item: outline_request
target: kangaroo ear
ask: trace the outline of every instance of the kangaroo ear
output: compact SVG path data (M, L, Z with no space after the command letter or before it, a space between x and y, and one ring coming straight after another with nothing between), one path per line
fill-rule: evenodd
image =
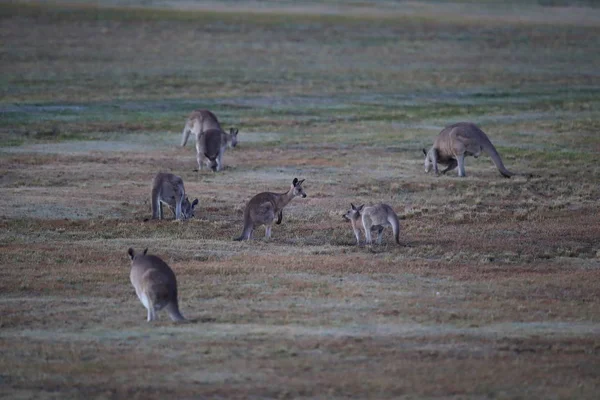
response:
M424 155L427 155L427 153L426 149L423 148L422 150Z
M364 206L364 205L365 204L361 205L357 208L357 211L362 211L362 210Z
M133 260L134 256L135 256L135 252L133 248L129 248L128 250L128 254L131 260Z
M356 210L356 208L354 204L352 202L351 205L352 210Z
M145 256L148 250L148 248L146 248L143 252L143 253Z
M297 185L301 185L305 180L306 179L301 179L303 180L298 181Z
M293 182L293 186L296 186L298 182L298 179L296 178L294 178L292 184Z
M196 199L192 202L191 207L192 205L192 209L199 203L198 199Z

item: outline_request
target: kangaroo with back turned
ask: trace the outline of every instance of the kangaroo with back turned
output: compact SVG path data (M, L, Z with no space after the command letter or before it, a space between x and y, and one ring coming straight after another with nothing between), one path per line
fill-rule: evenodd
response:
M131 262L130 280L134 288L139 299L147 310L147 322L157 319L157 312L165 308L170 317L174 321L184 321L185 319L179 311L177 287L176 277L172 270L163 260L156 256L146 254L148 249L145 249L142 254L136 254L133 248L129 248L128 252Z
M516 174L506 169L499 154L485 133L479 127L472 123L461 122L449 126L443 129L435 140L433 145L429 151L423 150L425 157L425 173L430 172L432 167L436 175L439 175L438 164L447 165L447 168L442 171L442 175L458 167L458 176L465 177L464 157L473 155L476 159L483 151L489 155L499 171L503 176L509 178Z
M162 204L166 204L173 213L175 219L180 220L191 219L194 215L194 209L198 203L198 198L191 203L186 195L182 178L173 174L159 172L155 177L153 181L151 195L152 215L152 219L163 219L163 213Z
M196 139L196 146L198 169L201 170L204 163L214 171L218 171L222 169L222 158L227 147L233 148L237 146L239 129L230 128L229 132L225 132L222 128L215 114L207 110L195 110L190 115L187 120L182 133L182 138L181 147L185 146L190 134L194 132ZM214 130L219 131L219 136L214 132L210 134L210 138L206 138L206 132Z
M382 203L371 207L364 207L364 205L356 207L351 202L351 209L342 216L350 222L357 241L358 246L360 243L360 233L359 224L363 224L362 225L366 240L366 244L372 244L371 230L377 230L378 234L377 244L381 244L384 227L390 225L392 228L396 244L400 244L399 237L400 226L398 216L390 206Z
M300 196L304 198L307 196L302 187L303 180L294 179L291 186L287 192L279 194L270 192L264 192L256 195L247 203L244 213L244 226L242 235L234 240L240 241L250 239L255 228L261 225L265 225L265 235L268 240L271 236L271 229L276 216L277 218L276 224L281 224L282 220L282 209L295 197Z

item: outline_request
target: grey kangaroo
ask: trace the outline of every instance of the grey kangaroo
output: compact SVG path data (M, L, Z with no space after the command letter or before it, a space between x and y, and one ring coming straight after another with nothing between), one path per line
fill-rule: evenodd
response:
M223 155L227 147L234 148L237 144L237 138L238 130L231 127L230 134L222 131L218 133L216 129L210 129L204 132L196 143L199 168L200 170L202 162L206 162L207 166L214 171L220 171L223 167Z
M202 168L202 164L207 156L205 155L206 143L204 139L205 133L210 130L219 130L221 138L216 170L220 170L222 165L222 157L227 147L233 148L237 147L239 130L235 128L230 128L229 132L225 132L222 128L215 114L207 110L195 110L190 115L186 121L182 134L182 140L181 145L183 148L186 144L190 134L194 133L196 140L196 145L197 159L200 171ZM212 169L212 161L211 164L207 164Z
M194 209L198 203L198 199L195 199L191 204L185 193L185 190L182 178L173 174L159 172L153 180L151 196L152 214L152 219L163 219L162 203L166 204L172 211L176 220L185 220L194 217Z
M198 141L200 135L205 131L209 129L217 129L222 130L221 126L215 114L208 110L195 110L188 117L182 133L181 147L185 146L192 131L196 137L196 141Z
M302 187L304 179L300 180L294 177L291 187L287 192L279 194L270 192L266 192L260 193L251 198L246 207L244 213L244 226L242 235L234 240L238 241L251 239L252 234L255 228L261 225L265 225L265 237L270 240L272 226L276 216L277 218L276 224L281 224L282 220L282 209L295 197L300 195L303 199L307 196Z
M213 172L220 171L222 167L222 150L223 146L222 137L222 131L217 129L209 129L203 133L199 140L196 142L198 169L201 170L204 163L206 163L207 167L213 170Z
M146 254L148 249L145 249L142 254L136 254L133 248L128 248L128 254L132 261L131 266L130 279L138 297L147 310L147 322L157 319L157 312L165 308L170 317L174 321L183 321L186 319L182 315L179 310L176 278L174 272L163 260L156 256Z
M346 219L350 221L357 241L358 246L360 243L360 234L359 223L362 223L363 229L367 244L372 244L371 231L377 229L378 235L377 244L381 244L384 226L391 225L396 244L400 244L399 237L400 226L398 216L390 206L382 203L371 207L364 207L364 205L356 207L351 202L351 209L342 216Z
M449 126L443 129L435 140L433 145L429 151L423 150L425 157L425 161L424 165L426 173L430 172L432 166L436 175L439 175L438 164L448 165L442 172L442 175L458 167L458 176L465 177L464 158L471 155L476 158L480 155L482 151L489 155L499 171L503 176L509 178L516 174L506 169L499 154L485 133L479 127L472 123L460 122Z

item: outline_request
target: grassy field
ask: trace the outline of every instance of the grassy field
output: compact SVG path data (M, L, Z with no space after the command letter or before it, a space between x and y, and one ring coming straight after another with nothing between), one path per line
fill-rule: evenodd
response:
M299 398L596 399L600 388L600 173L600 8L590 1L414 1L209 2L133 1L11 2L0 6L0 398ZM488 133L509 169L534 176L503 179L487 156L466 159L467 177L425 175L421 149L430 146L443 125L472 120ZM161 256L174 269L179 281L181 311L192 322L173 325L164 312L151 324L129 281L128 246ZM196 107L214 110L225 127L238 126L240 145L224 154L225 171L195 173L195 146L178 147L186 115ZM304 179L308 198L292 200L269 242L260 228L251 242L232 242L241 233L243 208L250 197L263 190L285 192L294 177ZM351 226L340 217L351 204L389 203L401 217L401 246L395 245L388 227L382 246L355 246ZM185 222L149 221L151 180L159 170L182 175L189 196L200 200L195 219Z

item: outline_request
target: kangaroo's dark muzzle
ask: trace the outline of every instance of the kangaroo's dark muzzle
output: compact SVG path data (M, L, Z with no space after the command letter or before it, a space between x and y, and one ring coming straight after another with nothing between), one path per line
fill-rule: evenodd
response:
M308 196L306 194L302 194L302 198L306 198Z

